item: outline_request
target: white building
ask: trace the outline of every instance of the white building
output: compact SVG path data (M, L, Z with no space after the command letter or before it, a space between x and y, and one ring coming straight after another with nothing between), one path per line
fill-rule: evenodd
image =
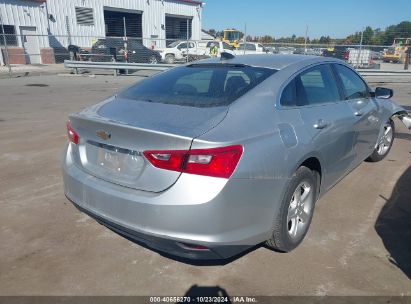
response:
M37 0L0 0L0 16L4 31L7 35L7 44L11 63L50 63L55 62L55 54L64 49L70 44L74 44L84 48L90 48L97 39L103 37L122 37L143 38L144 45L163 47L167 40L186 39L201 40L202 2L191 0ZM4 49L4 39L0 38L0 45ZM0 37L3 32L0 25Z

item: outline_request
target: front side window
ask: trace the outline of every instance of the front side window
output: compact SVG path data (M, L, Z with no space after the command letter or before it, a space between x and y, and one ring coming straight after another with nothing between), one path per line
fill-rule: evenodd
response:
M194 64L190 66L179 67L149 78L131 87L119 94L119 97L150 102L171 104L185 106L202 107L225 106L229 104L243 95L269 77L274 74L276 70L264 68L221 64Z
M337 64L335 67L337 74L340 79L342 84L345 97L346 100L359 99L368 98L370 97L370 93L366 84L355 72L348 68L342 65Z
M256 46L253 44L248 44L247 46L247 50L254 51L256 51Z
M280 103L283 106L298 106L322 104L336 102L341 100L337 85L329 65L319 65L303 72L292 80L284 89L281 96Z

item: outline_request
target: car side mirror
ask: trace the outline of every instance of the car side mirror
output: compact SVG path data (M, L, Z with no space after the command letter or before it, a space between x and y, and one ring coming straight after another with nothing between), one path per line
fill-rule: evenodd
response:
M375 90L375 96L376 98L385 99L389 99L394 96L394 93L392 89L387 88L377 87Z

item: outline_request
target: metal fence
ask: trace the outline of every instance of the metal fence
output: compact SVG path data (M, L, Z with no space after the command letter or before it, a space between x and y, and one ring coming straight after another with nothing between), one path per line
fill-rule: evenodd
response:
M222 52L227 52L238 56L246 54L264 54L268 53L285 54L312 55L334 57L344 60L357 68L402 70L407 63L405 50L396 55L393 46L353 45L316 44L294 43L264 43L248 41L241 43L235 48L229 44L217 39L213 40L168 39L129 37L112 37L78 36L66 35L62 36L50 35L38 35L27 33L23 35L8 33L5 27L0 33L0 63L7 66L9 73L13 74L13 70L20 65L35 64L60 64L67 60L99 62L124 62L148 64L173 64L184 63L217 56Z

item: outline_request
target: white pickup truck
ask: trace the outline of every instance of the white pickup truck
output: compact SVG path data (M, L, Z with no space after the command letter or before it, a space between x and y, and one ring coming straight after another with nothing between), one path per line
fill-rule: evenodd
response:
M226 43L219 41L177 41L170 44L166 49L156 49L160 52L162 59L165 63L172 64L179 61L187 61L187 53L190 61L211 56L210 51L212 46L216 44L218 49L217 54L218 56L223 52L233 53L233 47L232 47Z
M195 56L198 55L198 56L206 54L205 53L207 41L202 42L186 41L176 41L172 43L165 49L160 49L156 50L159 51L163 61L169 64L180 61L185 61L187 54Z
M269 52L262 44L258 43L250 42L246 42L248 43L239 43L238 48L234 51L235 55L255 54L265 54Z

